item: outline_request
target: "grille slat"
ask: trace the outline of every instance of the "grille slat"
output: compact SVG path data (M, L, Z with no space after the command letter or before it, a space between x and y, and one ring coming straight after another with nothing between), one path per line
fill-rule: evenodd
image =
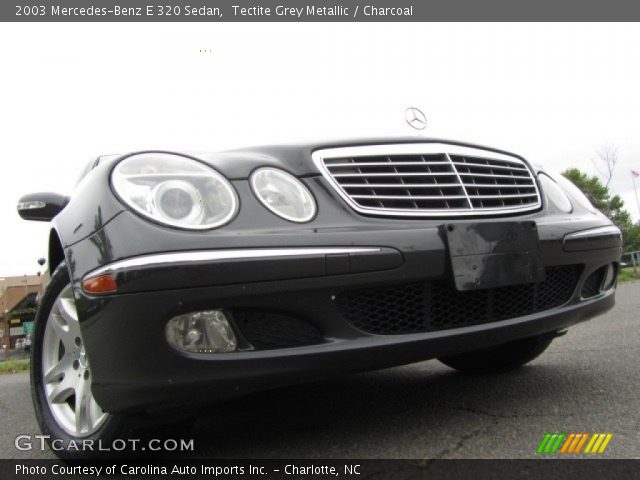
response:
M521 179L530 180L530 176L520 175L491 174L475 173L468 172L459 172L459 175L464 176L481 177L500 178L517 179ZM532 184L533 182L531 178Z
M341 186L344 188L371 188L372 186L376 187L385 188L408 188L406 187L415 188L447 188L454 187L459 188L462 186L458 183L441 183L437 184L421 183L395 183L397 184L389 183L376 183L372 184L342 184ZM499 185L485 185L494 188L499 188ZM518 187L520 186L509 185L509 187Z
M429 196L411 195L410 197L406 195L403 196L399 195L352 195L352 198L367 199L380 199L403 200L411 199L418 200L437 200L444 199L448 200L453 199L464 199L467 197L463 195L458 195L444 196L446 195Z
M314 152L314 159L334 188L358 211L371 214L405 216L475 215L531 211L541 206L540 195L533 175L526 163L515 157L475 149L439 144L369 146L331 149Z
M470 184L466 183L465 186L472 188L495 188L499 189L504 188L512 188L533 189L535 185L512 184Z
M425 176L429 177L434 176L455 176L455 172L424 172L426 173L418 172L373 172L371 173L362 172L358 173L344 173L332 174L333 177L383 177L387 176L392 177L419 176Z
M491 199L493 198L498 199L519 198L533 197L537 197L537 194L518 194L516 195L470 195L469 198L482 198Z
M428 166L435 166L448 165L444 162L431 162L423 161L425 162L415 161L390 161L386 161L372 162L360 162L356 163L352 162L342 163L328 164L327 166L331 168L341 168L348 167L353 168L354 166L361 167L396 166L409 166L413 165Z
M520 167L504 166L498 165L484 164L480 164L465 162L459 162L453 161L453 164L457 166L463 166L477 168L500 169L516 171L528 172L526 168Z
M459 291L448 281L438 281L427 283L415 283L396 286L343 292L336 296L336 303L345 319L358 329L368 333L383 335L426 332L482 324L526 315L562 306L570 301L575 290L582 270L580 265L547 267L545 280L541 282L479 290Z

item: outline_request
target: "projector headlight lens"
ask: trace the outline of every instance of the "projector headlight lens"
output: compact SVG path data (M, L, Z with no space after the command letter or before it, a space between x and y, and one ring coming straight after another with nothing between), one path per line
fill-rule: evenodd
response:
M547 200L557 208L563 212L568 213L572 212L572 205L569 199L557 182L550 177L543 173L539 173L538 178Z
M214 228L228 223L237 213L239 202L236 192L226 178L214 170L199 162L176 154L158 153L149 153L130 156L116 165L112 173L113 188L122 201L143 216L163 224L180 228L201 230Z
M174 222L176 221L188 224L200 223L204 214L204 202L198 189L191 183L181 180L168 180L157 185L151 190L147 196L147 211L151 212L155 212L164 218L165 221Z
M316 203L310 192L302 182L287 172L273 168L260 168L251 175L250 182L255 195L264 206L280 217L293 222L302 223L310 221L316 215Z

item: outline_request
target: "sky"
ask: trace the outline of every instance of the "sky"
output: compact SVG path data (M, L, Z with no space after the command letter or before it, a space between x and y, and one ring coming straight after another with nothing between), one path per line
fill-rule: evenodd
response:
M630 169L640 170L640 28L632 24L452 24L338 24L216 23L58 24L3 24L0 33L0 239L0 276L34 274L39 268L37 258L45 256L49 226L44 223L21 221L14 208L20 195L44 190L70 194L84 163L99 155L149 149L209 151L253 145L358 137L414 135L404 122L404 110L409 106L421 107L429 121L423 136L461 140L510 150L555 171L574 166L594 175L596 151L607 143L617 146L619 159L610 187L624 198L626 206L635 219L639 218Z

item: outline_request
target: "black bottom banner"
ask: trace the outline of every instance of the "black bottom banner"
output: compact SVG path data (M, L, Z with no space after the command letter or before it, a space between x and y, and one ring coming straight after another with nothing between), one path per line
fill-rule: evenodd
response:
M635 460L479 460L384 460L372 459L350 460L193 460L186 461L147 460L127 460L119 459L92 461L37 460L0 460L0 479L76 479L100 478L153 479L330 479L338 477L345 479L449 479L459 478L480 479L488 478L495 479L584 478L639 478L640 462Z

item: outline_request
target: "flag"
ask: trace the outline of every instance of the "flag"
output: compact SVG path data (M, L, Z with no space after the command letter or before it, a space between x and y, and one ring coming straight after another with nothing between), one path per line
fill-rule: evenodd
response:
M635 179L636 178L640 177L640 173L636 171L632 170L631 171L632 175Z

